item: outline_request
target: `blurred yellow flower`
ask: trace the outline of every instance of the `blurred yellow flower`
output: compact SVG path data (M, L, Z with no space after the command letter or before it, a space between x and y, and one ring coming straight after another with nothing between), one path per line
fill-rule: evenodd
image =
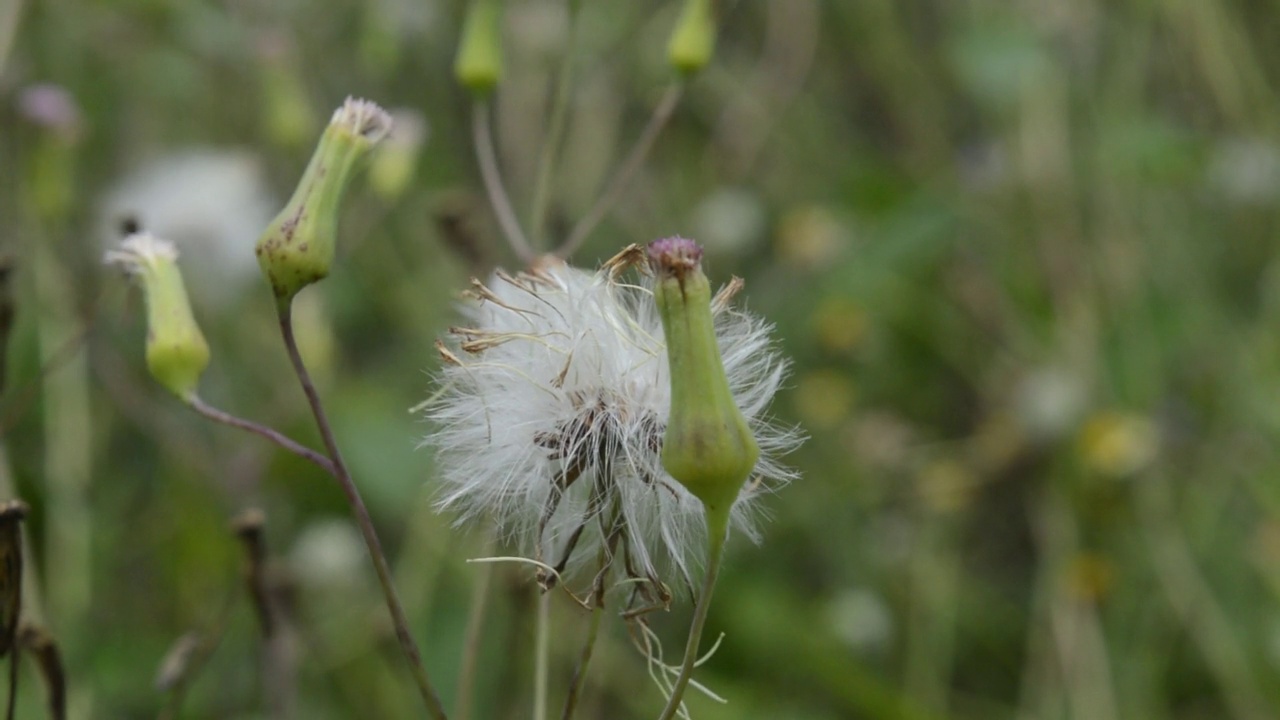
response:
M781 220L777 232L776 243L778 255L783 262L809 270L819 269L821 265L834 259L847 243L848 235L847 229L828 208L812 205L792 209Z
M853 350L865 337L868 325L867 313L860 305L846 298L832 297L823 300L817 307L812 320L813 328L819 343L825 350L835 353L847 353Z
M1144 469L1155 459L1158 449L1158 436L1156 428L1149 418L1140 415L1115 411L1102 411L1088 419L1081 431L1078 445L1080 454L1086 466L1098 473L1114 477L1124 477Z
M948 514L962 511L969 505L978 483L977 477L963 464L952 459L939 459L931 462L924 467L917 478L917 490L924 505L929 511L939 514Z
M1105 556L1092 552L1080 552L1070 559L1065 569L1067 589L1074 598L1090 601L1098 601L1108 595L1114 583L1115 572L1113 563Z
M849 415L856 395L853 383L845 374L834 370L817 370L806 373L799 378L793 401L803 424L814 429L829 429L837 425Z

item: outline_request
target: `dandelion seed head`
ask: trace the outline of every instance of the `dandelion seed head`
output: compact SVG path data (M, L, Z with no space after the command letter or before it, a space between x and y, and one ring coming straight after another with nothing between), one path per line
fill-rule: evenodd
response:
M439 345L444 362L438 395L424 410L433 427L424 442L438 453L440 475L437 507L458 512L459 523L486 518L541 562L565 568L568 576L585 566L597 572L602 562L632 577L659 583L672 570L683 585L706 545L702 504L663 470L660 455L671 399L663 332L648 279L624 268L644 265L644 255L633 246L591 273L551 258L516 276L499 271L486 283L472 282L465 326L451 328L448 341ZM787 371L787 363L771 343L771 325L729 303L742 282L727 285L714 303L716 332L730 388L760 445L761 457L733 508L733 527L756 539L756 498L794 478L778 459L801 442L799 432L771 421L766 412Z

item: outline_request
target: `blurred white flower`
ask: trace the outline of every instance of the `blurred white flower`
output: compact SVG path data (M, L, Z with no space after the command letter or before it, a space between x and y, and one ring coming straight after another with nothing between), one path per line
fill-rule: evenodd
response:
M1078 375L1063 367L1047 366L1035 370L1023 378L1017 385L1015 399L1015 410L1021 424L1029 436L1038 441L1054 441L1069 433L1080 420L1086 408L1087 394L1082 381Z
M300 534L293 547L289 559L289 567L305 586L312 588L330 588L355 584L355 579L363 579L366 551L358 533L349 521L334 519L328 519L310 524Z
M236 296L250 279L256 283L259 272L253 250L256 239L271 219L277 206L268 187L258 157L242 151L193 150L162 157L121 180L108 194L102 205L103 245L114 245L120 237L141 229L175 242L190 267L200 271L191 273L190 284L198 304L211 303L220 304Z
M894 621L890 608L880 595L867 588L847 589L833 598L828 605L828 621L834 635L855 651L866 653L883 651L894 639Z
M715 251L742 254L751 249L764 237L766 222L765 211L757 195L748 189L736 187L720 187L701 201L694 210L693 223L697 236L707 248Z
M606 566L640 582L635 587L653 599L666 599L661 570L672 568L687 582L691 564L703 552L705 529L701 503L663 470L660 453L671 398L661 322L648 284L627 284L620 277L644 255L634 245L592 273L550 258L516 277L499 271L487 286L474 280L467 311L471 326L451 328L452 344L438 343L445 362L438 397L428 404L427 415L437 427L424 441L438 453L441 483L438 506L460 511L461 521L491 517L505 537L519 541L538 560L560 571L588 566L594 573ZM751 500L795 477L777 459L800 443L799 433L772 423L765 413L788 368L770 341L771 325L729 305L742 282L734 281L713 300L717 336L731 390L761 447L761 458L733 508L733 525L754 538Z
M1228 199L1244 205L1270 204L1280 197L1280 147L1268 140L1252 137L1237 137L1221 140L1215 144L1208 163L1207 174L1210 185Z

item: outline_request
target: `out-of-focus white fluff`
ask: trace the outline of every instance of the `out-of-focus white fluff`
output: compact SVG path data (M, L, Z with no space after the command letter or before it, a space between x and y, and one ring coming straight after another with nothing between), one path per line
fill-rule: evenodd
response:
M190 273L189 282L198 305L222 305L238 297L250 283L257 283L260 274L252 246L277 209L267 185L261 162L250 152L202 149L185 151L158 159L119 181L109 192L101 207L103 245L112 248L120 239L124 223L135 223L137 228L172 240L187 260L189 268L199 268L199 272Z
M471 326L450 329L451 343L439 345L445 361L438 396L425 411L434 426L424 442L439 454L439 508L459 511L460 520L493 519L503 534L551 565L559 562L575 529L586 525L569 562L570 571L586 564L594 575L608 527L621 534L613 559L613 568L650 580L662 580L663 570L673 569L685 580L706 547L701 503L663 470L659 454L671 400L663 332L650 287L621 282L625 262L622 254L593 274L550 258L529 272L513 276L499 272L485 285L475 282L466 311ZM769 323L729 306L733 289L716 297L716 331L729 384L761 447L761 458L733 508L733 526L755 538L752 500L794 477L777 459L800 443L800 433L773 423L765 414L786 373L787 363L771 344ZM581 470L541 533L538 528L555 486L576 461ZM626 565L615 562L625 552Z

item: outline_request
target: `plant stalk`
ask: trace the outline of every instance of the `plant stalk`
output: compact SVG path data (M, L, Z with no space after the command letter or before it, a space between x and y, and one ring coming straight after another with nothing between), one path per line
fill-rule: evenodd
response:
M674 113L684 89L683 83L677 81L667 88L629 155L598 200L574 227L569 237L555 253L559 258L566 259L577 250L618 201L642 165L663 129Z
M697 662L700 641L718 574L727 537L728 512L708 514L708 543L707 568L691 625L680 673L673 687L671 695L665 708L658 720L670 720L675 717L681 708L683 695L692 677L694 667Z
M599 634L604 608L602 604L598 603L592 608L587 637L581 650L578 663L567 695L564 709L560 720L570 720L576 711L589 666Z
M315 464L327 473L336 477L337 472L333 462L320 453L306 447L277 431L271 428L226 412L209 405L198 397L193 397L189 402L193 410L210 420L256 434L286 450Z
M514 252L526 263L531 263L536 256L521 228L501 179L501 174L498 166L490 119L490 109L487 101L477 101L473 109L473 139L481 176L491 205L503 232Z
M324 445L334 468L334 475L349 503L375 568L400 645L409 663L412 674L426 708L433 720L446 720L447 716L422 662L420 651L409 629L409 623L399 600L390 569L372 521L361 495L346 466L336 442L324 409L300 354L294 334L291 309L291 303L282 303L279 308L279 321L284 342L291 362L310 406Z
M475 682L475 671L480 653L484 626L487 617L489 590L494 570L493 564L483 563L479 569L479 576L473 589L465 635L463 654L460 661L456 695L455 720L470 720ZM496 544L496 538L491 538L486 544L483 556L491 555Z
M548 696L550 615L550 592L541 592L538 601L538 611L536 628L535 649L534 695L533 720L546 720L546 709Z
M546 133L540 150L530 216L531 243L534 248L541 246L550 203L552 179L554 175L556 160L566 127L568 100L571 93L572 79L576 3L569 3L569 39L564 50L564 56L560 66Z

